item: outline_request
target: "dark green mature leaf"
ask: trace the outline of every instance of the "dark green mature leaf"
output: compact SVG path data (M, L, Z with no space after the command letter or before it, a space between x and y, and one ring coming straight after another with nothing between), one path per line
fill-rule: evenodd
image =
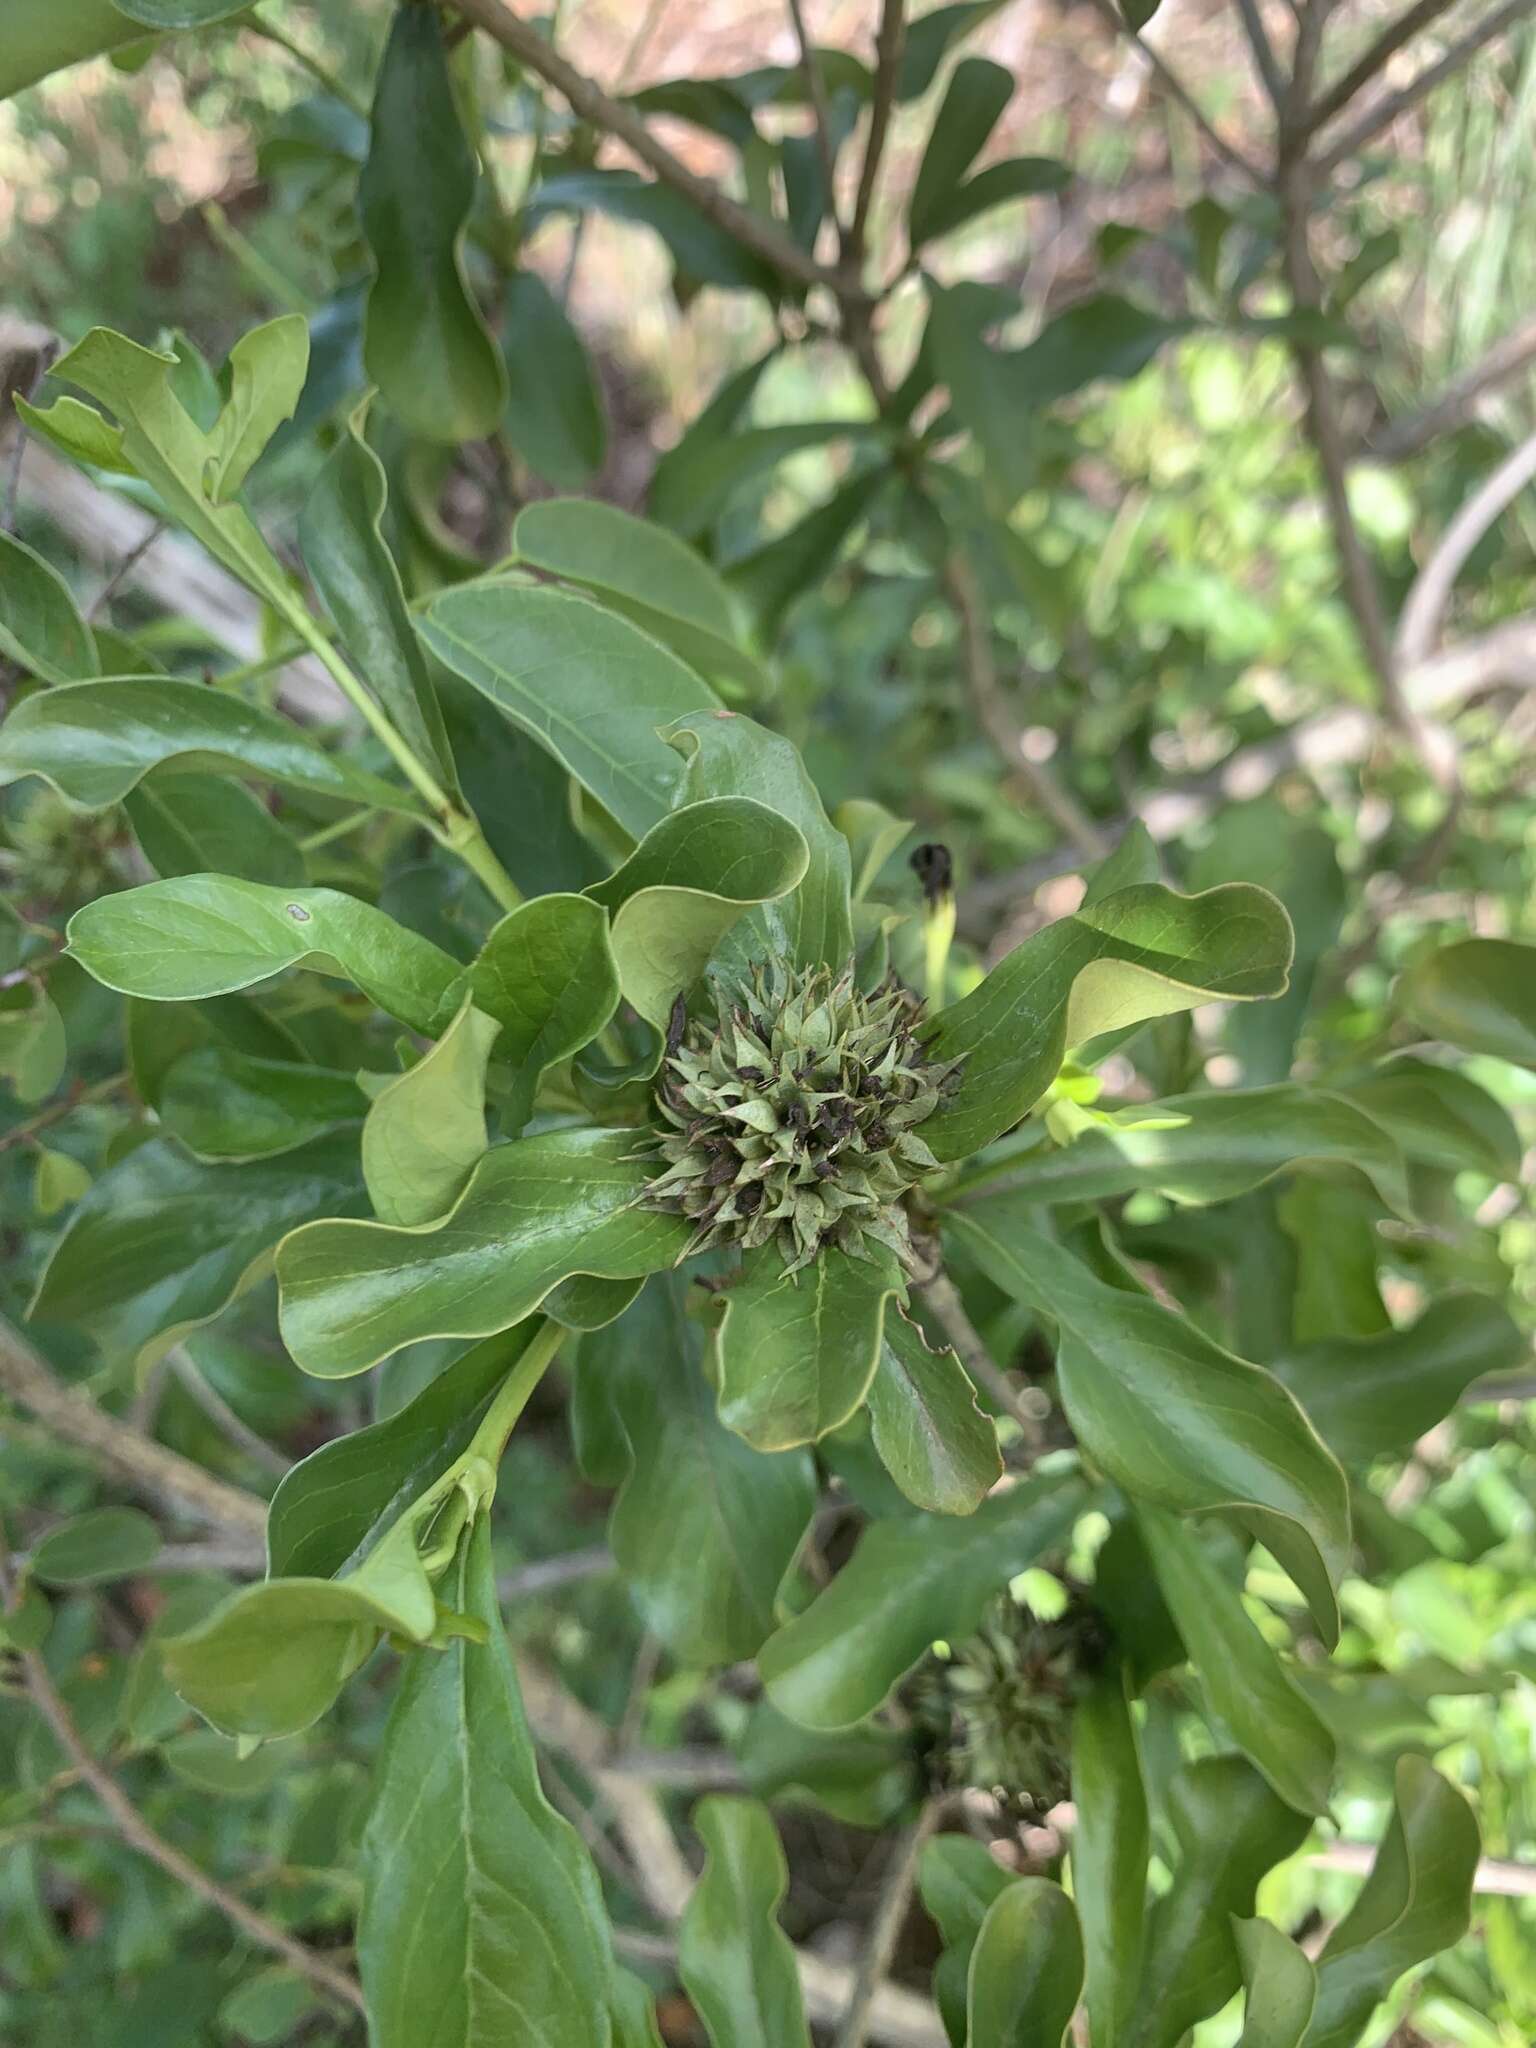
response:
M1083 1944L1074 1907L1060 1886L1044 1878L1022 1877L1009 1884L988 1909L972 1948L968 1976L968 2039L973 2048L1061 2048L1083 1985Z
M1433 1036L1469 1052L1488 1054L1536 1069L1536 948L1509 940L1474 938L1446 947L1426 957L1400 977L1396 993L1397 1007Z
M720 942L747 910L786 896L806 874L810 852L798 827L775 808L746 795L707 797L671 812L648 832L635 851L610 877L586 891L611 914L610 941L622 991L637 1013L659 1027L665 1024L677 996L692 990Z
M975 1390L952 1349L932 1350L921 1330L897 1307L887 1309L876 1370L866 1393L873 1439L879 1457L905 1497L928 1512L970 1515L1002 1474L995 1424L976 1404Z
M29 1568L33 1576L50 1585L94 1584L132 1575L148 1567L161 1550L160 1532L149 1516L130 1508L111 1507L94 1510L56 1525L41 1537L30 1552Z
M24 981L0 989L0 1077L8 1081L17 1099L25 1105L42 1101L55 1089L64 1074L68 1052L65 1028L60 1011L39 982Z
M1137 1513L1163 1596L1177 1625L1211 1711L1284 1801L1304 1814L1327 1815L1336 1754L1335 1742L1310 1702L1294 1684L1273 1649L1245 1611L1240 1592L1209 1555L1196 1532L1167 1512L1143 1506Z
M449 71L441 16L432 8L407 6L396 9L375 87L369 153L358 187L359 214L376 266L364 314L364 363L390 409L412 434L426 440L455 442L492 435L500 420L507 391L502 360L465 282L461 239L476 191L476 159L460 121Z
M945 201L949 201L1013 96L1013 77L1005 67L985 58L967 57L955 67L934 120L912 190L908 210L910 246L917 249L937 231L932 222Z
M620 1487L610 1520L610 1543L648 1626L683 1664L724 1664L753 1656L774 1626L776 1593L813 1512L816 1490L812 1459L802 1450L768 1456L754 1451L720 1423L703 1367L704 1331L698 1320L684 1314L680 1281L671 1275L654 1281L616 1323L582 1340L577 1369L577 1422L584 1460L600 1427L626 1448L617 1460L592 1463L592 1477Z
M302 851L255 793L228 776L159 773L129 792L123 801L140 847L160 879L194 873L213 872L285 886L305 883L308 871Z
M777 1911L787 1889L787 1871L778 1835L767 1808L752 1800L715 1796L702 1801L692 1816L708 1852L704 1872L691 1897L679 1930L678 1973L706 2028L712 2048L811 2048L792 1947L777 1921Z
M770 643L777 635L788 607L805 591L822 586L848 538L894 473L884 465L857 472L823 503L784 532L731 563L728 572L731 587L737 591L755 617L761 637Z
M448 1603L484 1625L489 1639L480 1645L457 1638L439 1653L415 1653L396 1697L376 1770L376 1791L364 1838L364 1899L357 1936L374 2048L420 2048L429 2040L464 2048L497 2048L514 2040L528 2048L562 2048L609 2043L614 1971L601 1887L581 1839L546 1803L495 1593L488 1519L481 1517L444 1586Z
M1244 2029L1235 2048L1301 2048L1316 2003L1317 1975L1309 1958L1274 1924L1258 1918L1236 1921L1233 1929L1239 1952L1245 1993Z
M285 1231L315 1216L360 1211L363 1201L355 1138L342 1135L318 1139L273 1161L238 1165L201 1163L162 1138L143 1143L101 1175L76 1208L44 1271L30 1313L39 1319L76 1324L90 1332L110 1353L137 1355L147 1364L200 1324L210 1321L268 1270L272 1248Z
M1071 1848L1073 1888L1081 1924L1086 1970L1086 2002L1092 2038L1113 2043L1120 2039L1136 2006L1144 1941L1149 1840L1148 1812L1136 1734L1120 1666L1113 1664L1100 1673L1073 1713L1072 1795L1077 1817Z
M998 206L1021 198L1061 194L1071 182L1072 174L1068 166L1053 158L1030 156L1006 159L990 165L937 200L925 215L924 240L932 242Z
M372 905L330 889L278 889L210 873L153 883L88 903L69 920L69 950L98 981L127 994L158 1001L181 1001L221 995L257 984L288 968L303 966L352 980L381 1008L416 1030L436 1037L452 1019L464 995L465 971L451 956Z
M858 443L878 438L879 430L868 422L852 419L803 421L737 429L730 437L691 444L686 439L659 462L652 478L649 508L652 517L690 541L704 534L719 519L739 491L795 454L845 438Z
M1150 1918L1141 1993L1124 2040L1125 2048L1175 2048L1189 2028L1219 2009L1240 1986L1242 1972L1232 1918L1251 1915L1257 1886L1264 1873L1299 1847L1311 1824L1277 1798L1258 1774L1239 1756L1220 1756L1185 1765L1168 1786L1168 1812L1181 1855L1171 1888L1154 1905Z
M7 99L55 71L99 55L143 37L144 29L109 0L78 0L63 10L52 0L21 0L7 9L5 39L0 48L0 99Z
M1520 1172L1521 1146L1518 1132L1507 1110L1482 1087L1453 1069L1405 1055L1393 1059L1341 1091L1393 1135L1409 1158L1451 1172L1467 1170L1498 1179L1515 1179Z
M909 1742L898 1728L867 1725L855 1730L826 1735L803 1729L779 1713L766 1698L754 1704L744 1730L734 1747L748 1788L756 1797L798 1805L807 1801L854 1827L876 1829L888 1826L910 1810L919 1782Z
M307 500L298 527L303 561L336 625L356 670L416 754L452 789L456 786L456 770L424 653L417 638L398 570L381 531L389 493L383 465L363 437L361 412L348 421Z
M143 26L159 29L194 29L210 25L244 11L250 0L112 0L118 10Z
M971 1954L986 1914L998 1897L1015 1881L1011 1873L1000 1866L982 1843L967 1836L948 1834L935 1837L925 1845L919 1866L919 1891L925 1909L938 1926L944 1945L932 1975L933 1995L954 2048L967 2048L967 1986Z
M519 906L493 927L469 973L476 1007L495 1018L501 1028L496 1052L519 1068L512 1099L504 1113L504 1128L515 1132L527 1119L540 1078L547 1067L580 1051L605 1029L620 1001L619 973L611 949L607 911L586 896L552 892Z
M758 1664L770 1696L781 1711L808 1728L848 1728L875 1710L936 1639L961 1640L976 1628L990 1598L1012 1577L1067 1541L1076 1518L1091 1504L1089 1490L1075 1474L1038 1475L984 1503L969 1519L919 1517L875 1523L866 1530L852 1559L817 1598L764 1645Z
M484 1336L510 1327L533 1312L554 1287L575 1274L625 1280L663 1269L683 1254L692 1233L686 1220L637 1207L649 1170L634 1158L634 1133L573 1128L500 1146L487 1153L453 1211L438 1225L408 1229L378 1223L324 1222L289 1235L277 1261L284 1340L303 1369L328 1379L360 1372L409 1343L430 1336Z
M898 75L897 98L903 102L919 97L928 90L948 49L998 11L1004 0L952 0L952 4L932 8L908 23Z
M723 1311L716 1342L715 1373L720 1419L760 1451L776 1451L815 1441L842 1425L862 1404L875 1374L889 1302L904 1295L905 1284L893 1260L853 1257L835 1248L824 1251L798 1273L787 1274L781 1250L772 1243L744 1255L741 1278L720 1297Z
M145 676L80 682L37 693L15 707L0 730L0 783L39 774L75 806L96 811L119 801L153 771L174 762L179 770L227 770L311 790L344 801L420 816L421 806L413 796L311 743L287 720L203 685L163 677Z
M80 613L68 585L50 563L10 533L0 532L0 652L27 673L54 684L100 675L100 662L92 630Z
M1477 1824L1465 1799L1420 1756L1409 1754L1397 1760L1393 1814L1370 1875L1350 1912L1329 1937L1317 1962L1318 2003L1305 2037L1306 2048L1352 2048L1379 2002L1403 1971L1458 1941L1468 1927L1479 1845Z
M770 681L760 663L740 645L731 595L718 573L691 548L667 530L597 500L554 499L524 507L513 529L513 547L520 560L597 593L605 604L634 622L707 677L730 678L755 691L765 691Z
M420 625L425 641L438 657L473 685L559 760L629 834L639 838L666 813L684 770L678 755L659 736L659 730L690 714L720 708L712 690L693 670L626 620L579 596L515 581L491 579L445 592L430 605Z
M425 1224L444 1215L456 1200L486 1148L485 1072L500 1026L467 998L434 1047L375 1096L363 1127L361 1150L363 1172L375 1213L384 1222L401 1225Z
M990 1191L1005 1189L1042 1204L1106 1200L1149 1188L1187 1202L1219 1202L1246 1192L1278 1174L1311 1164L1350 1165L1365 1173L1392 1208L1405 1216L1411 1207L1403 1157L1397 1142L1374 1118L1345 1097L1288 1083L1262 1089L1203 1092L1159 1099L1156 1115L1185 1119L1174 1128L1105 1128L1087 1130L1066 1146L1041 1146L1032 1126L1016 1141L1017 1165L1010 1164L1010 1141L1004 1141L959 1183L954 1200L964 1207L970 1183Z
M353 1075L295 1062L254 1057L226 1045L211 1044L193 1049L173 1061L158 1091L157 1111L167 1130L198 1158L209 1160L256 1159L283 1153L347 1124L360 1123L369 1106Z
M560 173L542 180L524 215L530 224L559 212L600 212L608 217L648 227L661 238L688 282L775 293L776 273L737 237L714 223L675 190L626 170L587 169Z
M503 296L503 358L508 388L505 417L508 439L534 470L561 489L578 489L602 467L607 445L607 427L600 389L581 339L564 310L535 271L522 270L508 277ZM609 510L593 500L593 511Z
M972 994L938 1015L929 1042L935 1058L965 1060L959 1087L951 1101L924 1125L924 1137L942 1160L977 1150L1025 1115L1053 1080L1068 1047L1153 1017L1189 1010L1209 1000L1255 1000L1283 990L1291 954L1290 924L1281 906L1263 890L1239 883L1186 898L1156 884L1140 884L1110 893L1041 931L1005 957Z
M1336 1456L1347 1465L1364 1464L1374 1457L1404 1450L1448 1413L1468 1387L1485 1375L1512 1371L1526 1360L1529 1346L1502 1303L1488 1297L1456 1289L1431 1303L1413 1325L1372 1336L1321 1338L1275 1360L1271 1370L1290 1388Z
M1185 1513L1228 1509L1271 1550L1301 1589L1326 1640L1338 1639L1337 1587L1349 1555L1349 1498L1344 1474L1291 1394L1270 1374L1222 1349L1174 1310L1097 1278L1081 1262L1031 1227L1031 1206L1017 1196L1001 1195L951 1215L949 1225L997 1286L1059 1325L1058 1379L1067 1416L1088 1454L1133 1497Z
M808 850L808 865L793 891L751 915L733 936L728 949L747 962L773 954L803 966L824 965L840 973L854 952L849 900L851 859L846 839L831 824L797 749L788 741L748 719L727 712L687 717L669 728L665 737L687 763L676 801L687 802L734 793L764 805L798 830Z

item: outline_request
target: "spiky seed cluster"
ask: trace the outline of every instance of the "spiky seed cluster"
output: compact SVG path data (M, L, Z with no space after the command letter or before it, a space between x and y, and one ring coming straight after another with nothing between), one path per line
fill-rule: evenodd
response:
M752 969L743 985L716 988L716 1016L689 1022L663 1064L656 1102L667 1128L656 1141L665 1169L650 1186L648 1202L689 1217L698 1227L691 1251L732 1243L751 1249L776 1241L791 1273L831 1246L862 1257L879 1245L908 1260L912 1248L900 1198L937 1161L917 1130L946 1094L958 1064L929 1061L917 1040L922 1003L891 979L869 995L856 988L851 972L793 969L767 962Z
M990 1792L1019 1814L1047 1810L1069 1794L1072 1715L1108 1645L1103 1618L1085 1603L1073 1603L1058 1619L1043 1621L1005 1596L995 1604L975 1637L929 1659L912 1682L913 1718L934 1784L949 1788L972 1787Z

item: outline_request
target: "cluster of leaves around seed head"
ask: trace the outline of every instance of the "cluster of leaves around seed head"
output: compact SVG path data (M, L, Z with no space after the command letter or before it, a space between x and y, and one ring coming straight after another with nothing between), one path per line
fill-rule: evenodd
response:
M1004 1594L989 1612L975 1637L931 1656L914 1676L909 1693L913 1724L928 1777L938 1789L984 1789L1021 1817L1047 1810L1069 1795L1073 1712L1108 1650L1109 1636L1102 1617L1082 1600L1074 1600L1058 1618L1042 1620Z
M831 1246L861 1257L883 1248L910 1264L913 1252L902 1197L937 1162L918 1131L952 1087L959 1063L931 1061L919 1042L922 1001L891 978L868 994L856 986L851 971L799 970L763 962L739 985L717 986L715 1014L688 1022L664 1060L656 1097L663 1128L655 1143L665 1170L649 1185L648 1203L686 1216L697 1226L690 1252L733 1243L749 1250L775 1242L793 1273Z

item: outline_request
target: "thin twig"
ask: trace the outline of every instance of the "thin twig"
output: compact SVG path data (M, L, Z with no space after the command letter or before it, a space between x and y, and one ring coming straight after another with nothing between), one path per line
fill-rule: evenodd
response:
M1371 437L1365 454L1371 462L1396 463L1414 456L1442 434L1463 424L1472 416L1477 400L1536 361L1536 315L1531 315L1493 345L1479 361L1448 383L1440 396L1419 411L1389 425Z
M1037 804L1088 860L1103 859L1109 846L1090 817L1043 766L1028 756L1024 732L1001 690L992 651L989 628L977 583L969 564L957 552L949 557L943 581L960 623L964 674L972 703L980 722L1010 770L1024 780Z
M701 213L784 275L804 284L825 284L837 290L840 282L776 224L741 205L711 181L696 174L658 140L644 120L632 108L617 101L569 63L531 24L512 12L499 0L452 0L458 10L563 96L576 114L624 142L661 181L687 198Z
M368 104L319 58L267 21L248 17L242 24L247 33L254 34L281 49L303 68L334 98L360 119L367 123L371 117L371 110Z
M936 1831L946 1806L942 1798L930 1798L901 1838L884 1879L859 1960L853 1991L835 2039L835 2048L863 2048L870 2037L871 2014L876 1992L886 1977L908 1912L923 1848Z
M1091 0L1096 10L1115 34L1127 37L1133 42L1157 76L1166 92L1180 104L1216 152L1229 166L1260 187L1268 186L1266 173L1242 152L1220 135L1193 95L1157 50L1140 31L1132 29L1110 0Z
M814 131L825 188L826 214L841 233L835 202L835 157L832 140L831 117L823 78L805 23L802 0L788 0L789 7L812 111Z
M362 1989L352 1976L295 1938L191 1861L150 1826L106 1767L90 1751L43 1658L32 1650L16 1653L31 1703L48 1726L81 1782L91 1790L125 1843L225 1916L247 1938L280 1957L320 1989L367 2016ZM15 1592L6 1557L0 1555L0 1577L9 1607Z
M199 1409L229 1443L264 1471L278 1478L285 1477L294 1461L268 1443L237 1414L209 1382L184 1347L176 1345L169 1355L169 1363L177 1381Z
M1536 0L1504 0L1483 22L1456 41L1436 63L1430 65L1406 86L1368 109L1316 163L1317 174L1323 179L1368 145L1373 138L1464 65L1484 45L1530 13Z
M22 462L28 438L27 424L18 411L13 418L14 445L9 458L2 510L0 510L0 530L12 534L16 527ZM38 347L35 364L23 395L29 403L34 399L58 353L59 345L57 338L50 337Z
M591 1577L610 1573L616 1569L615 1559L606 1545L594 1546L529 1563L502 1574L497 1581L498 1598L505 1603L521 1598L530 1598Z
M855 279L859 276L865 251L870 213L899 83L906 29L904 0L884 0L876 43L876 66L869 125L853 214L843 245L843 268Z
M1400 671L1424 660L1433 650L1458 575L1474 549L1513 500L1536 476L1536 436L1535 432L1514 449L1458 511L1415 580L1401 614L1397 630L1395 656Z
M984 1389L996 1406L1016 1421L1027 1449L1036 1454L1043 1447L1044 1437L1039 1419L1031 1413L993 1357L971 1320L957 1288L942 1267L921 1285L921 1293L972 1381Z
M0 1390L21 1404L60 1437L85 1450L146 1497L249 1542L257 1552L264 1542L267 1507L258 1496L218 1480L192 1461L140 1434L80 1393L60 1382L36 1351L6 1322L0 1319Z
M1258 7L1258 0L1237 0L1244 30L1250 45L1256 67L1265 90L1277 113L1282 109L1286 93L1286 84Z
M1307 111L1305 129L1309 135L1330 122L1399 50L1452 5L1455 0L1417 0L1372 41L1357 60Z

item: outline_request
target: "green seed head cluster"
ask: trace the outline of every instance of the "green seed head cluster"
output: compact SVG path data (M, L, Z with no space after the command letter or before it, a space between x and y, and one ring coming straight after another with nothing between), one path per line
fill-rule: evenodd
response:
M934 1654L912 1682L913 1718L936 1786L987 1790L1020 1815L1047 1810L1069 1795L1072 1715L1106 1649L1103 1620L1087 1605L1072 1605L1057 1619L1044 1622L1005 1596L992 1610L977 1635L944 1655Z
M754 968L743 984L716 989L716 1015L688 1022L663 1063L656 1101L665 1127L656 1142L665 1168L648 1190L651 1205L683 1214L697 1225L692 1251L733 1243L749 1249L775 1242L792 1273L830 1246L864 1257L880 1246L909 1261L912 1251L901 1197L938 1162L918 1132L950 1087L957 1065L928 1060L917 1039L922 1003L891 979L867 995L855 986L851 972L796 970L769 962Z

